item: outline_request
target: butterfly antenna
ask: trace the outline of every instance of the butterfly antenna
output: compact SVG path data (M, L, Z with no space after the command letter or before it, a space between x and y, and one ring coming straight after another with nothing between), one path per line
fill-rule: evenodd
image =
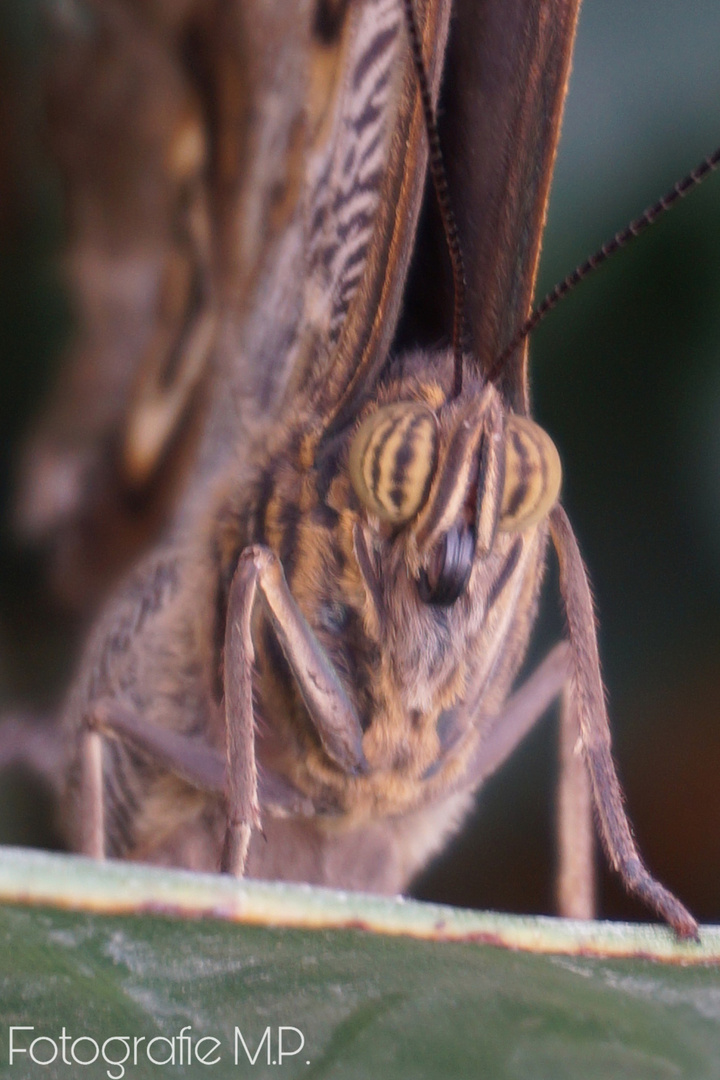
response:
M544 318L573 289L590 274L656 221L664 213L669 210L720 165L720 147L713 154L703 160L697 167L681 180L663 197L601 247L562 281L553 288L533 311L496 362L490 374L491 379L495 379L517 348Z
M413 61L417 76L429 147L429 166L452 267L454 291L453 344L454 366L454 381L453 396L460 396L463 383L463 354L467 338L466 315L466 281L464 261L456 222L451 202L435 112L433 107L426 68L423 57L421 40L417 24L412 0L404 0L405 16Z

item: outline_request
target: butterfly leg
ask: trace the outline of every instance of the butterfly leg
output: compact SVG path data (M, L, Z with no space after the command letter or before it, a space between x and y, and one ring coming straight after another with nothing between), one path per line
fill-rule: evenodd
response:
M80 848L83 854L101 860L105 858L105 816L102 742L104 737L115 737L145 754L155 764L168 770L195 788L210 794L221 795L225 792L225 758L202 739L186 736L158 726L145 723L137 714L117 701L106 699L97 703L85 719L80 748L80 783L81 825Z
M652 877L640 858L623 805L622 793L612 757L609 725L601 676L595 629L595 619L588 580L576 540L564 510L558 504L550 515L551 531L559 562L561 588L568 624L574 671L569 698L569 706L580 734L602 838L610 863L620 876L628 890L642 900L672 926L681 938L698 938L697 922L673 894Z
M79 848L81 853L102 862L105 857L105 815L102 742L102 733L90 715L86 719L80 739L80 788L79 792L80 822Z
M252 828L259 824L252 690L254 652L251 630L254 607L258 594L269 622L287 660L326 752L348 774L358 774L366 768L362 745L362 729L355 711L334 670L290 593L280 562L268 548L255 546L245 550L241 556L230 588L225 639L225 695L227 727L228 781L227 788L228 820L222 869L237 875L242 875Z
M570 650L567 642L560 642L551 651L532 674L508 699L503 709L494 719L488 734L484 736L463 780L463 785L476 789L509 759L516 748L562 691L570 672Z
M290 666L327 754L348 774L357 774L366 767L362 746L362 730L355 711L333 669L289 592L279 560L270 550L257 546L242 553L230 588L225 639L225 677L226 755L220 754L203 740L148 723L117 699L105 698L92 704L85 717L80 740L80 851L100 860L105 856L106 831L102 741L107 737L116 738L140 751L156 764L200 790L225 796L228 823L220 868L239 876L243 873L252 830L260 825L260 803L281 806L285 811L306 816L313 810L301 793L273 774L264 775L260 793L255 752L255 732L252 687L254 652L251 630L255 602L258 598Z
M557 911L564 917L578 919L593 919L596 914L595 834L590 776L582 751L582 741L576 713L571 707L570 690L570 677L568 673L561 692L559 735L559 769L556 811L557 847L557 872L556 889Z
M517 746L543 716L556 698L561 697L560 736L560 772L558 786L558 911L565 917L591 919L595 912L595 892L594 839L589 775L583 757L577 753L579 731L574 714L568 710L568 685L572 670L572 657L569 642L563 641L554 647L537 668L510 698L483 740L463 780L463 785L475 790L510 758Z

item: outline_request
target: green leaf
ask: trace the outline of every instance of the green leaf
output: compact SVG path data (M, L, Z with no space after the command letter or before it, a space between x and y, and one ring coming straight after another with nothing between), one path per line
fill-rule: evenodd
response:
M701 945L676 942L665 928L501 916L315 889L249 882L122 864L100 865L78 858L0 848L0 992L0 1077L120 1077L121 1067L102 1061L102 1041L117 1035L139 1038L137 1064L126 1063L124 1076L344 1078L492 1078L652 1080L717 1077L720 1058L720 928L703 928ZM10 1026L32 1026L34 1030L14 1032L15 1046L28 1049L33 1037L48 1037L34 1049L43 1061L58 1047L58 1059L44 1067L19 1054L9 1063ZM217 1038L198 1047L214 1064L187 1064L188 1039ZM100 1048L100 1060L85 1068L61 1062L74 1048L80 1058ZM124 1045L115 1041L106 1050L109 1059L123 1057ZM156 1065L175 1052L175 1064Z

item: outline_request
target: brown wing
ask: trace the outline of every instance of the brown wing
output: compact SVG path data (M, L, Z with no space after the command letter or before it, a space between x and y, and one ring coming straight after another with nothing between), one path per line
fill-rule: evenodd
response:
M451 190L468 267L468 318L473 352L484 370L488 370L526 317L531 304L551 178L571 60L579 0L460 0L456 7L446 65L441 131ZM526 349L520 348L503 375L503 387L515 409L527 410Z
M143 10L112 0L89 0L83 6L51 9L44 55L46 142L61 182L67 240L62 259L75 324L55 388L26 447L19 490L18 527L27 538L50 545L58 588L75 606L85 606L155 533L167 514L192 452L198 426L187 422L191 393L174 394L174 386L199 387L212 343L208 315L210 286L209 210L206 174L208 143L200 94L178 58L181 26L156 19L158 4ZM139 438L123 456L124 432L144 394L155 400L159 385L169 391L175 416L164 415L164 432L147 442L147 424L140 424ZM181 413L185 421L183 438L173 440ZM159 459L165 464L162 476L156 476Z
M324 123L309 147L306 162L305 276L302 313L288 362L297 382L329 424L340 424L349 417L358 398L386 358L395 329L412 248L425 179L426 141L415 76L409 52L402 5L398 0L369 0L351 6L335 47L340 53L342 75L324 112ZM419 16L430 77L435 93L439 85L450 9L449 0L434 0L423 5Z
M288 227L307 193L302 174L307 136L308 71L317 12L315 3L183 1L90 0L80 8L55 8L48 38L46 77L47 141L63 186L67 239L64 263L76 325L53 394L27 444L19 487L18 525L28 539L48 544L56 588L77 607L87 607L160 531L171 516L201 453L208 469L254 414L271 410L287 383L288 342L296 325L302 282L302 236ZM271 331L257 313L272 310Z
M362 3L214 3L198 0L174 8L158 1L143 8L116 0L89 0L87 26L65 26L51 78L51 136L65 181L70 223L68 263L79 324L57 395L28 452L21 515L26 531L50 538L58 551L64 591L82 604L116 575L161 528L187 485L188 471L207 478L236 449L256 422L272 424L299 389L329 421L345 419L387 354L399 309L424 182L425 136L399 1L366 0ZM449 0L431 0L420 16L431 79L437 91L449 17ZM206 406L200 388L204 379L210 401Z

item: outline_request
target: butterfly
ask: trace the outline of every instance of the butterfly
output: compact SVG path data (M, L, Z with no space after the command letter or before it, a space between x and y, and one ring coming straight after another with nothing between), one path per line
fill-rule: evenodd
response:
M67 343L56 382L23 447L14 522L19 536L44 551L48 583L68 609L88 615L114 579L160 530L182 487L199 438L213 350L215 311L210 272L211 208L206 175L209 154L197 89L174 57L182 20L164 26L126 4L47 5L43 64L37 75L45 102L42 151L61 176L65 233L63 275L76 325Z
M241 359L221 374L196 472L169 535L115 595L94 630L64 716L70 757L66 812L76 843L85 851L386 891L401 890L457 826L478 787L569 680L566 728L583 746L584 760L569 754L566 794L581 821L588 821L588 773L605 843L626 883L685 935L696 932L692 917L643 868L631 837L612 763L587 578L567 518L557 503L560 463L549 439L529 418L525 347L497 366L530 304L576 17L575 3L457 5L445 79L443 141L462 245L467 252L468 351L427 348L438 317L414 299L422 318L406 319L402 334L424 346L397 352L392 346L414 249L425 176L427 130L398 0L309 8L301 27L262 26L275 70L283 72L283 107L261 113L260 132L283 147L284 174L272 191L273 228L246 307L217 313L215 331ZM509 698L534 619L549 530L558 553L569 636L526 685ZM448 3L430 3L418 14L429 84L437 94L450 14ZM251 399L266 404L260 416L242 412L248 372L257 381ZM448 312L443 268L438 266L434 304ZM267 100L279 90L264 69ZM577 844L567 858L577 871Z

